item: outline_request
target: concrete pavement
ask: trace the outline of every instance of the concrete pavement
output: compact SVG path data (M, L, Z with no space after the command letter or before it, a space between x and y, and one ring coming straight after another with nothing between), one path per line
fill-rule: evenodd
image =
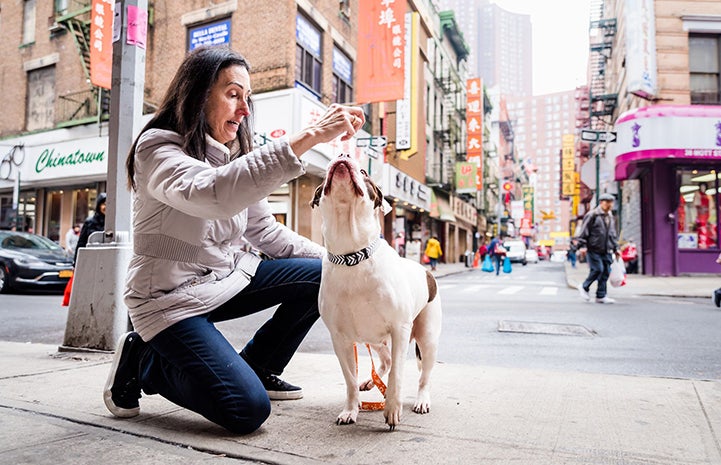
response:
M392 434L384 424L382 412L362 412L356 425L336 426L334 422L344 400L344 385L337 360L331 355L297 353L282 377L303 386L306 398L296 401L274 402L271 417L259 431L247 436L234 436L193 413L179 408L156 395L141 398L141 415L132 419L116 419L107 412L102 401L102 389L110 364L110 354L57 352L57 346L0 342L0 464L246 464L257 463L280 464L535 464L721 464L721 380L692 380L623 376L455 365L439 362L433 373L433 402L430 414L417 416L411 410L417 379L416 363L406 362L404 382L404 414L401 425ZM634 275L625 288L611 290L611 296L622 298L620 293L639 294L673 286L675 295L691 296L700 281L672 280L662 287ZM460 265L439 266L438 275L468 271ZM368 359L361 356L361 373L368 372ZM366 393L365 400L378 400L378 391ZM567 274L570 286L582 268ZM703 287L718 278L708 278Z

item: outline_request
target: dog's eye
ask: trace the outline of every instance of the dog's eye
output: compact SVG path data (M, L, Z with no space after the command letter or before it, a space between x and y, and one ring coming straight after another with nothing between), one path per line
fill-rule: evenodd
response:
M361 169L360 172L362 175L367 176L368 176L368 173L363 169Z

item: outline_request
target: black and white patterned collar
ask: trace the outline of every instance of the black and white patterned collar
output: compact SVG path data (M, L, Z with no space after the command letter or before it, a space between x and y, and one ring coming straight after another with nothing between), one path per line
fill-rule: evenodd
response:
M328 251L327 256L330 262L339 265L354 266L371 257L378 247L380 243L380 238L377 238L372 244L358 251L342 255L336 255Z

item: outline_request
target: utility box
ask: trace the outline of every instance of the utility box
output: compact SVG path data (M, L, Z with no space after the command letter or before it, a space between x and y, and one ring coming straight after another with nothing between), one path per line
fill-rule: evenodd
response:
M84 350L113 351L120 336L129 330L130 326L127 309L123 302L122 290L126 277L129 262L132 255L132 246L128 244L102 244L90 245L79 250L73 282L63 345L59 350Z

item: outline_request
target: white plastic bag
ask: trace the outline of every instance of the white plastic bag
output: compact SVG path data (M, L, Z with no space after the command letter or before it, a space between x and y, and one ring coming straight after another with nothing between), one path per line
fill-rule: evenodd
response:
M626 276L625 265L622 259L615 257L613 262L610 268L609 283L614 287L621 287L626 285Z

